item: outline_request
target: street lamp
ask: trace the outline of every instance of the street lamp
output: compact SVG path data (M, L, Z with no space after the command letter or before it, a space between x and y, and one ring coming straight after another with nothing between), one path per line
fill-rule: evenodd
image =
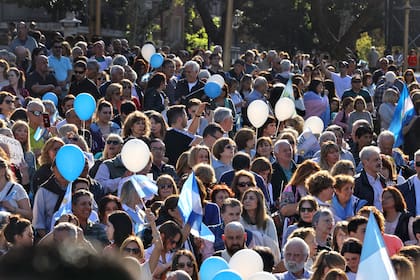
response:
M77 19L75 16L74 12L66 12L66 17L63 19L59 21L63 29L64 36L76 35L78 30L77 30L80 25L81 21L82 20Z

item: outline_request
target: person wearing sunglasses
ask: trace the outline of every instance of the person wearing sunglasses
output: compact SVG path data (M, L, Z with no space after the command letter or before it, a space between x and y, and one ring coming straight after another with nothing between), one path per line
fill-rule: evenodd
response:
M192 280L199 280L198 267L198 265L194 256L189 250L180 250L175 253L175 254L172 261L171 271L180 270L182 270L188 273Z
M44 145L48 135L47 131L42 134L42 132L36 135L41 134L40 137L34 137L36 131L37 133L38 128L44 128L42 113L45 111L45 107L40 99L34 99L28 103L26 113L27 118L30 129L29 133L30 135L30 143L32 150L37 158L39 156Z
M245 170L241 170L237 172L236 172L231 184L231 188L235 195L235 198L241 200L245 191L250 188L256 186L256 183L255 178L253 174Z
M217 139L212 148L212 153L214 157L214 160L212 160L212 165L215 171L216 179L219 181L223 173L232 169L232 160L234 156L236 149L236 144L232 139L225 137Z
M88 93L92 95L96 100L99 100L100 96L99 91L97 87L93 81L87 78L87 63L81 60L77 60L73 65L74 71L74 79L70 86L69 92L74 95L76 96L81 93Z
M91 167L89 171L89 175L93 178L95 177L99 167L101 163L102 163L106 160L112 159L116 157L121 151L123 144L123 139L117 134L111 133L106 139L105 146L101 156L97 159L96 159L94 164L93 167Z

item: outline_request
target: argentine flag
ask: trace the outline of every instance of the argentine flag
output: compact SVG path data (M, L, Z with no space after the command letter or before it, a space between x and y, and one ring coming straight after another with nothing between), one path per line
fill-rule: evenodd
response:
M375 219L372 213L370 213L369 218L367 225L361 256L356 277L356 280L397 280L392 265L385 246L382 236Z
M390 125L389 130L393 133L395 138L394 147L400 147L404 142L403 134L402 131L403 127L409 123L415 114L414 106L410 97L407 86L406 87L405 83L402 91L396 108L394 114L393 118Z
M197 182L194 173L192 172L187 179L184 184L181 191L179 198L178 205L177 205L184 222L191 225L191 233L193 235L209 241L214 242L215 238L213 234L206 225L202 223L203 213L199 191Z
M65 194L59 208L53 215L51 223L51 231L54 227L55 222L62 216L62 215L72 213L72 182L69 182L68 186L67 186Z
M131 175L130 180L137 192L139 196L143 199L149 200L153 198L154 196L158 194L158 188L153 180L149 179L147 176L143 175Z

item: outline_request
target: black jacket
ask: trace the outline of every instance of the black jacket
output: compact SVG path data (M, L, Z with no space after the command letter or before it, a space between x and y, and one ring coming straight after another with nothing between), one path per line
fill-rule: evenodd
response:
M368 180L367 175L364 169L360 172L360 173L355 176L355 182L354 195L361 199L363 199L367 201L367 205L372 206L373 206L374 202L374 193L373 186L371 186ZM385 179L383 176L379 175L382 186L384 189L386 186Z

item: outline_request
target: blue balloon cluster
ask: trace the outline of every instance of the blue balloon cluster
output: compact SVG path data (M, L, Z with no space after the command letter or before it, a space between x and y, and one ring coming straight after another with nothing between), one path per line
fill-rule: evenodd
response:
M56 165L61 175L68 181L73 181L79 177L83 170L85 165L85 158L82 150L77 146L73 144L69 144L62 146L59 150L56 155L55 162L56 160Z
M92 95L91 95L87 93L81 93L77 95L73 105L76 113L79 118L84 121L89 120L92 116L95 111L96 107L96 102Z
M222 91L221 87L218 83L214 82L207 82L204 87L204 91L207 96L212 99L216 98L220 95Z
M219 272L214 276L213 280L243 280L243 279L240 274L230 269L226 269Z
M158 68L162 65L164 60L163 56L159 53L155 53L151 56L150 61L150 65L154 68Z
M46 93L42 96L42 100L48 100L52 101L55 105L57 108L58 104L58 98L56 94L52 92L48 92Z
M214 276L220 271L227 269L229 269L229 265L228 264L223 258L214 256L208 258L202 263L199 274L200 274L200 279L203 280L213 280Z

